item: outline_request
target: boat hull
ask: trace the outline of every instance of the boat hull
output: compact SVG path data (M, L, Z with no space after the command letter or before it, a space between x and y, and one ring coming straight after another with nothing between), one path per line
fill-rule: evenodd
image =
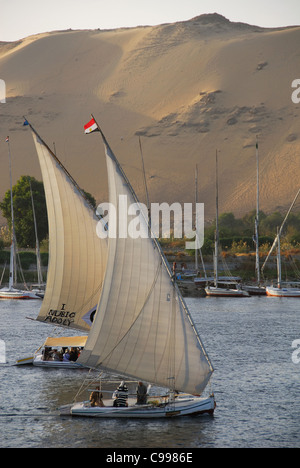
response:
M266 288L264 287L248 285L243 285L243 290L247 291L250 295L266 295Z
M0 299L7 300L26 300L41 299L33 293L29 291L25 291L14 289L4 288L0 290Z
M33 299L40 299L40 297L39 297L34 294L27 294L26 292L20 291L9 291L5 292L0 292L0 299L8 299L23 300L25 301Z
M149 419L177 417L190 415L213 414L216 406L214 397L204 398L189 396L187 397L175 399L175 401L158 405L149 404L143 405L130 405L127 407L115 407L111 406L99 407L91 407L88 402L77 403L71 406L63 407L61 409L61 415L69 415L77 417L111 418L122 418Z
M33 366L45 368L52 368L73 369L87 369L89 368L77 362L67 361L45 361L42 359L42 355L38 355L33 359L32 364Z
M248 292L243 290L227 289L223 288L211 287L207 287L209 288L205 288L205 293L206 291L207 296L220 297L248 297L250 296Z
M15 366L31 365L33 364L34 356L28 356L30 357L22 358L16 361Z
M280 288L272 287L268 287L267 286L266 291L267 296L274 297L292 297L296 298L296 297L300 298L300 291L299 289L291 288Z

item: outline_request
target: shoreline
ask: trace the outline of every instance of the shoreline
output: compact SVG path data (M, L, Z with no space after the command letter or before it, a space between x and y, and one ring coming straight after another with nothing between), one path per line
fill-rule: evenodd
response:
M194 277L204 277L205 275L200 258L198 258L198 274L196 274L195 267L195 258L182 250L173 248L170 250L164 249L164 254L172 270L175 262L176 264L176 274L178 277L176 281L184 297L200 297L205 296L203 286L195 285L194 281ZM230 255L223 251L219 260L219 274L222 276L230 276L239 277L241 283L251 283L255 284L255 253L236 254ZM19 252L25 281L29 286L37 282L37 267L34 261L35 253L35 249L26 249ZM283 270L285 278L282 280L295 280L300 272L300 254L283 254L282 257L284 266ZM276 254L274 253L266 266L262 280L267 283L271 283L276 279L277 275ZM213 277L213 260L212 255L205 255L203 258L207 277ZM2 287L8 283L9 267L9 262L0 262L0 279L3 273ZM48 266L45 264L48 259L48 253L43 253L44 259L42 270L44 278L46 278ZM262 265L266 257L262 254L260 265ZM288 266L284 261L284 259L290 261ZM5 249L1 252L6 251L8 256L9 249ZM21 288L24 284L19 282ZM2 272L5 267L5 273Z

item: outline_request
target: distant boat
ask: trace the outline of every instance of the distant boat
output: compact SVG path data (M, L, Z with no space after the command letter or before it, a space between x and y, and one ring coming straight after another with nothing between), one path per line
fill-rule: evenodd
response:
M8 287L5 287L0 290L0 300L22 300L41 299L34 292L30 291L16 289L9 285Z
M246 291L251 295L258 295L263 296L261 295L266 295L266 287L258 284L254 285L256 284L250 285L252 284L246 284L242 286L242 289Z
M255 224L255 235L256 261L255 267L256 279L256 284L247 284L243 285L243 290L247 291L251 295L266 295L266 288L261 283L260 267L259 248L259 161L258 146L258 142L256 139L256 163L257 171L256 169L257 183L257 196Z
M272 286L267 286L266 288L266 292L267 296L274 297L290 297L299 298L300 296L300 289L295 288L291 287L282 287L280 288Z
M241 288L239 284L232 281L232 279L223 284L223 287L221 287L221 282L219 278L218 271L219 244L219 237L218 214L218 156L216 150L216 224L215 241L214 264L214 285L208 285L205 289L207 296L220 297L249 297L249 293Z
M294 205L300 193L300 189L299 189L285 217L280 227L277 231L277 235L262 267L262 271L263 270L271 254L277 245L277 286L266 286L266 292L267 296L280 297L300 297L300 292L299 283L293 281L294 287L291 287L292 282L283 282L281 272L281 258L280 239L283 228ZM282 286L286 283L287 287Z
M292 297L296 298L296 297L300 298L300 292L299 283L295 283L295 287L283 287L284 284L291 284L289 283L283 283L281 276L281 264L280 241L280 236L278 231L277 238L277 274L278 272L277 286L266 286L266 292L267 296L278 297ZM296 284L298 287L297 289Z
M249 297L249 293L241 289L237 289L227 288L229 289L223 288L210 286L205 289L207 296L220 297Z
M117 225L116 236L109 238L108 265L96 316L84 349L79 358L79 363L105 372L121 375L131 381L135 379L156 385L165 389L162 394L152 397L145 395L147 401L142 404L134 404L138 401L127 397L126 382L117 389L122 392L122 402L114 405L111 399L104 400L105 406L94 406L85 401L62 407L61 414L66 415L102 418L156 418L173 417L214 412L215 406L214 396L201 397L209 382L213 369L190 313L179 290L169 265L156 239L150 236L130 237L119 236ZM109 187L109 200L115 207L117 216L127 221L126 209L133 204L140 207L140 225L143 233L148 233L150 227L147 215L143 210L130 183L101 130L93 118L86 130L93 124L101 133L105 147ZM120 195L128 200L124 212L118 203ZM106 384L103 378L101 385Z
M21 290L16 287L16 249L17 245L15 232L14 217L13 201L12 186L12 178L11 157L9 137L7 136L6 141L8 145L9 163L10 173L10 187L11 209L11 240L10 259L9 282L8 287L0 288L0 300L21 300L40 299L36 294L27 290Z

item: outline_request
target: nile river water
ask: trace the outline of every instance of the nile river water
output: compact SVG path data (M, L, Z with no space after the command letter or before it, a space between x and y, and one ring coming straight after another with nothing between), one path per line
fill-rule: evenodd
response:
M215 369L212 386L218 404L214 416L204 416L162 420L117 420L74 419L59 416L57 407L72 401L86 374L86 370L60 370L12 366L16 360L31 353L40 346L48 335L53 335L53 327L26 319L36 317L41 304L39 301L22 302L0 301L0 339L6 344L6 364L0 364L0 447L24 448L29 447L144 448L171 448L176 449L210 447L300 447L300 364L294 363L292 357L294 340L300 339L300 300L291 298L252 297L248 298L199 298L186 300Z

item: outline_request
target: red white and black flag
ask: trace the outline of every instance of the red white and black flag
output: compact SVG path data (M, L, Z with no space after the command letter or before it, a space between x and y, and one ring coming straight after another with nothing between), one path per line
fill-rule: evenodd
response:
M87 134L91 133L95 131L99 131L97 124L94 119L93 117L85 126L84 124L84 130L86 134Z

